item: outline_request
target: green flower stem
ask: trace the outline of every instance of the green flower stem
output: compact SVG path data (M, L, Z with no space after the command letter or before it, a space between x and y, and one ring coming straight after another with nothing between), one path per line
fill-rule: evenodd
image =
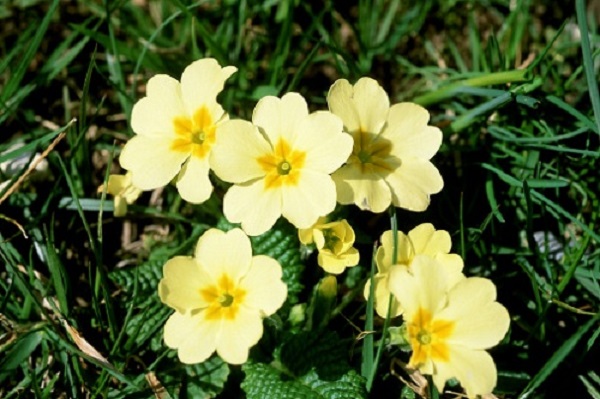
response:
M426 375L425 377L427 381L428 398L434 399L438 399L439 397L439 393L434 383L431 375Z
M393 297L391 293L388 302L388 308L383 327L382 334L372 368L366 384L367 391L370 392L375 376L384 346L385 346L385 340L387 336L391 318L390 317L392 306ZM397 225L396 210L393 204L390 208L390 217L393 240L392 265L397 263L398 241L397 232L398 230ZM373 283L371 286L371 293L373 296Z
M458 81L433 92L417 97L413 100L416 103L423 106L428 106L440 102L453 96L457 93L458 90L466 86L469 87L477 87L488 86L525 81L530 79L529 72L526 68L521 70L516 70L497 72Z

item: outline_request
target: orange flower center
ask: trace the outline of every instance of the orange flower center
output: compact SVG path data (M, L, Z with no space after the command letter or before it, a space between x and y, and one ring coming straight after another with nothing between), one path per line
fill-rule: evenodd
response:
M209 286L200 290L200 295L210 305L205 309L204 316L206 320L219 320L223 319L234 320L246 295L246 291L239 287L236 287L232 279L226 274L222 274L218 280L216 285Z
M292 150L288 142L283 139L279 139L274 148L272 153L259 157L257 161L262 169L266 173L265 180L265 189L277 188L283 185L297 185L301 174L301 170L305 162L306 154L304 151L300 151Z
M390 141L375 134L363 131L362 129L352 133L354 141L353 151L347 163L352 164L360 169L362 173L388 173L394 170L398 166L389 164L392 145Z
M211 114L206 106L201 106L194 114L191 118L184 116L173 118L173 124L176 137L171 144L171 149L175 151L189 153L194 156L202 159L207 156L215 140L215 133L216 127Z
M408 323L408 333L410 344L413 350L409 365L416 368L430 360L447 362L449 359L449 349L446 341L452 334L454 330L455 322L444 320L437 320L433 319L431 312L420 307L412 319Z

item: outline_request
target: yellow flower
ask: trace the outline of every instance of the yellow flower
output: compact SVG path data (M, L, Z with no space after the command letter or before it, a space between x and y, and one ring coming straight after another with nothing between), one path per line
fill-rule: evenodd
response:
M355 204L361 209L379 213L388 208L390 204L413 211L424 211L429 205L430 195L439 192L443 186L442 178L433 164L429 161L438 150L442 140L442 133L437 127L428 126L429 114L425 108L413 103L399 103L390 107L388 96L380 85L372 78L362 78L353 86L345 79L338 80L331 86L327 99L331 111L343 120L345 129L352 137L354 141L353 151L346 164L332 176L336 184L338 200L341 204Z
M352 145L352 139L342 131L342 124L339 118L327 111L309 113L306 102L302 96L296 93L288 93L280 99L272 96L263 97L254 108L252 123L241 120L232 120L224 123L218 127L219 141L215 144L211 157L211 164L216 175L223 180L234 184L224 196L224 214L230 222L240 223L248 235L259 235L271 228L279 217L283 216L298 228L309 228L320 216L324 216L334 209L336 202L335 186L330 174L342 165L350 153Z
M238 69L231 66L222 68L216 60L208 58L195 61L184 70L180 82L166 75L156 75L149 80L147 87L147 96L136 103L133 108L131 120L132 128L136 135L125 146L120 156L121 167L132 172L133 184L143 190L149 190L164 186L177 176L176 186L182 198L193 203L200 203L208 199L212 191L212 185L209 179L209 155L216 138L216 127L223 121L227 119L227 115L215 99L223 88L225 80Z
M408 366L423 373L432 375L434 383L441 393L448 378L457 378L470 398L491 393L496 384L497 372L492 358L485 350L497 344L505 336L511 320L506 309L496 301L496 288L490 280L476 277L464 278L457 281L449 275L446 267L431 257L421 255L414 258L410 268L398 267L391 273L390 288L404 309L404 317L409 342L413 351Z
M159 285L159 294L161 301L177 311L167 320L164 329L165 345L178 350L179 359L186 364L203 362L215 351L225 361L232 364L242 364L247 360L249 349L258 342L263 333L262 319L275 313L283 304L287 295L287 287L282 280L282 268L276 260L263 255L253 256L250 241L241 229L234 229L226 233L216 229L209 229L199 240L193 257L179 256L169 260L164 266L162 279Z
M136 201L143 191L132 184L131 172L127 172L125 175L111 174L108 179L106 189L107 193L114 196L114 208L113 212L115 217L121 217L126 215L127 209L127 205ZM104 188L100 185L99 190L100 191Z
M334 274L340 274L348 267L356 266L359 261L359 252L353 246L355 239L355 235L352 228L345 219L327 223L325 218L323 217L318 219L317 223L307 229L299 229L299 239L303 244L308 245L314 242L318 252L317 262L326 272Z
M399 265L410 267L416 255L427 255L437 260L448 269L449 276L456 280L462 277L463 261L459 255L449 253L451 248L451 239L449 233L443 230L436 230L432 224L425 223L415 227L406 236L403 232L397 231L397 243L396 262L393 264L393 234L391 230L384 232L381 237L381 244L376 253L376 263L378 271L374 277L375 308L379 316L386 317L390 295L389 282L390 271ZM402 309L396 300L392 297L391 317L396 317L402 313ZM364 288L364 295L367 300L370 292L369 281Z

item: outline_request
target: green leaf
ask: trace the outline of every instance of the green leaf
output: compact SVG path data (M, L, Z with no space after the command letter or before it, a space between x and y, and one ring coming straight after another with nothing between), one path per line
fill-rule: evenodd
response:
M32 353L40 344L43 338L43 334L41 331L37 331L30 334L26 335L13 345L7 353L2 355L2 359L0 362L0 383L2 383L6 378L11 376L15 370L25 363Z
M157 296L153 295L144 302L136 306L138 309L128 321L126 325L125 330L128 339L123 346L124 351L138 353L152 350L157 352L164 348L162 337L162 330L164 325L173 310L161 303Z
M339 338L337 334L329 330L320 334L309 332L304 332L294 335L282 346L280 354L280 360L290 372L297 376L303 376L311 370L315 370L322 379L329 380L336 380L350 369L347 359L348 354L347 343Z
M597 132L600 133L600 96L598 88L596 69L594 65L594 60L592 54L588 31L587 20L589 17L586 7L586 0L575 0L577 20L581 34L581 44L585 73L588 86L588 91L592 105L594 115L596 124Z
M279 370L271 366L260 363L248 363L242 367L247 376L242 385L248 399L262 399L266 398L275 399L357 399L366 398L367 394L364 388L364 380L352 369L336 381L325 381L320 378L315 370L311 370L304 376L296 380L290 380Z
M367 397L364 378L351 368L347 360L348 354L348 343L340 338L335 332L327 331L320 334L305 332L291 335L281 348L278 359L270 365L259 363L249 363L242 367L247 376L242 385L248 399L258 398L323 399L345 399L349 398L358 399Z
M32 30L31 33L35 32L34 36L23 50L23 55L18 65L4 87L0 95L0 103L4 104L13 96L22 85L22 81L29 66L44 38L49 25L59 4L59 0L54 0L51 4L43 19L35 30Z
M162 267L167 259L157 259L146 262L134 267L122 268L115 270L109 274L109 278L122 288L128 293L132 293L134 285L137 281L139 293L146 295L157 291L158 287L158 283L162 277Z
M594 371L590 371L587 376L580 375L578 376L581 381L586 388L592 399L600 399L600 377Z
M527 386L519 396L520 399L525 399L531 397L539 386L553 373L557 366L563 362L568 355L572 352L576 345L587 331L598 322L599 316L596 316L591 319L585 324L579 328L579 330L563 343L540 370L536 376L531 380Z
M178 393L173 395L173 397L206 398L213 398L221 392L229 375L230 371L229 365L221 360L218 356L213 356L206 361L198 364L190 365L183 365L180 363L176 370L178 372L162 375L159 372L159 380L167 387L177 385L181 386ZM180 381L184 381L182 385Z
M222 361L217 355L208 360L199 364L186 367L186 373L189 377L189 381L187 391L189 397L200 398L212 397L221 392L229 374L230 370L228 364Z

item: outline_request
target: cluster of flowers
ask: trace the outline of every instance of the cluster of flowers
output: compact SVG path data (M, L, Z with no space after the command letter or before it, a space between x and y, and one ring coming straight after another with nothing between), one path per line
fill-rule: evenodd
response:
M444 181L430 160L442 144L442 132L429 124L429 112L412 102L390 105L388 95L374 79L362 78L354 85L341 78L332 85L327 96L329 111L309 112L305 99L298 93L264 97L256 104L251 121L230 119L216 99L228 78L237 71L234 66L221 67L215 59L196 60L184 70L180 82L166 75L156 75L147 83L147 95L134 105L131 122L135 135L121 151L120 164L129 174L110 178L107 190L116 196L118 214L124 214L126 204L135 200L141 191L162 187L173 180L183 200L198 204L208 200L213 189L209 176L211 170L219 179L232 184L223 198L223 212L228 221L242 225L228 232L210 229L199 239L194 257L178 256L166 262L158 291L162 301L175 310L164 327L165 344L178 350L179 359L185 363L204 362L215 350L224 361L237 365L247 361L249 350L263 335L262 319L279 310L288 295L280 264L268 256L253 256L249 237L267 232L282 215L298 229L300 242L317 246L319 263L328 273L337 274L359 263L359 253L354 247L354 232L346 220L328 222L327 217L338 204L354 204L363 210L380 213L392 206L420 212L429 207L430 195L441 191ZM508 330L509 318L506 309L496 302L495 286L484 278L465 278L461 257L450 253L450 235L425 223L407 234L384 232L376 257L378 274L365 288L366 299L374 292L377 313L382 317L403 316L406 340L413 351L409 366L431 376L440 391L449 378L458 378L469 396L490 393L496 382L496 368L486 349L498 343Z

